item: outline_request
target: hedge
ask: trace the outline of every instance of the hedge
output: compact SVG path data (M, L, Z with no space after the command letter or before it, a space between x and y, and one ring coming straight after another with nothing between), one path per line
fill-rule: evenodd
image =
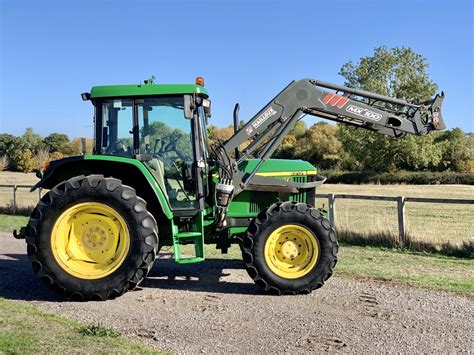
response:
M369 183L378 184L411 184L415 185L438 184L455 184L474 185L474 173L440 172L414 172L402 171L391 173L361 172L348 172L324 171L320 173L328 178L326 182L335 184L339 183L344 184L365 184Z

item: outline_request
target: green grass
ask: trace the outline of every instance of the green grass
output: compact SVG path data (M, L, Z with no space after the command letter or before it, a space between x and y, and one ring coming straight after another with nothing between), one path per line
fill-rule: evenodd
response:
M99 323L95 324L90 324L82 326L78 329L79 333L85 336L107 337L115 338L120 336L120 333L116 330L112 328L106 327Z
M26 226L27 223L29 218L24 216L16 216L0 214L0 231L5 232L11 232L15 229L20 230L20 228Z
M367 247L341 246L338 261L335 272L339 275L358 278L388 281L418 287L474 295L474 279L473 275L474 265L474 259L460 259L435 255L425 255L418 253L389 249Z
M120 337L116 330L96 325L87 325L44 312L36 308L0 298L0 353L14 354L35 353L88 353L92 354L131 353L150 354L158 352ZM85 332L84 329L94 329L93 332Z
M474 279L473 275L474 265L474 259L462 259L437 255L428 255L396 249L369 247L362 247L342 245L339 250L338 263L335 269L335 275L360 279L379 280L416 287L474 295ZM214 246L210 245L205 248L206 258L241 259L241 253L239 247L234 245L229 249L229 253L222 255ZM183 253L190 255L193 251L193 247L188 245L182 248Z

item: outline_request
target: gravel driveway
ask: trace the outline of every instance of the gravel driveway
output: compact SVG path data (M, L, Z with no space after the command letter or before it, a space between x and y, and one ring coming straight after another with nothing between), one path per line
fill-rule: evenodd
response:
M118 299L104 302L63 302L37 280L27 259L25 242L15 240L5 233L0 233L0 297L22 301L54 313L86 322L97 322L117 328L124 336L160 349L181 353L186 352L288 352L295 353L319 351L366 352L474 352L473 333L474 299L447 293L415 289L379 282L357 281L335 276L321 289L309 295L279 297L263 295L250 279L239 261L209 260L205 263L183 266L175 264L168 255L160 256L150 274L138 290L126 294Z

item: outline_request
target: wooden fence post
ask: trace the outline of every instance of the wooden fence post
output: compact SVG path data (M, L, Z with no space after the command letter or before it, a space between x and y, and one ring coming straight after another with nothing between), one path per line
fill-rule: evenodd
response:
M13 209L13 213L16 213L17 207L17 202L16 198L17 188L18 188L16 184L13 187L13 203L12 207Z
M335 216L336 212L335 203L335 195L333 194L329 194L328 197L329 216L329 219L332 225L335 227Z
M407 239L406 231L405 210L405 198L402 196L398 196L397 199L398 220L399 238L401 246L402 246L406 245Z

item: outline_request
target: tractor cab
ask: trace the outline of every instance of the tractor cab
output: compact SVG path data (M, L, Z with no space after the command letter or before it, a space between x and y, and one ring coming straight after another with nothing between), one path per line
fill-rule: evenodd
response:
M210 114L210 103L207 92L203 87L203 81L199 80L197 85L177 85L153 84L153 80L148 80L142 85L129 85L93 87L89 97L95 108L95 141L94 154L117 156L140 160L148 169L167 198L171 208L192 214L199 209L200 203L197 196L203 196L203 189L207 184L207 179L197 180L198 169L205 169L208 155L206 127L206 122Z

